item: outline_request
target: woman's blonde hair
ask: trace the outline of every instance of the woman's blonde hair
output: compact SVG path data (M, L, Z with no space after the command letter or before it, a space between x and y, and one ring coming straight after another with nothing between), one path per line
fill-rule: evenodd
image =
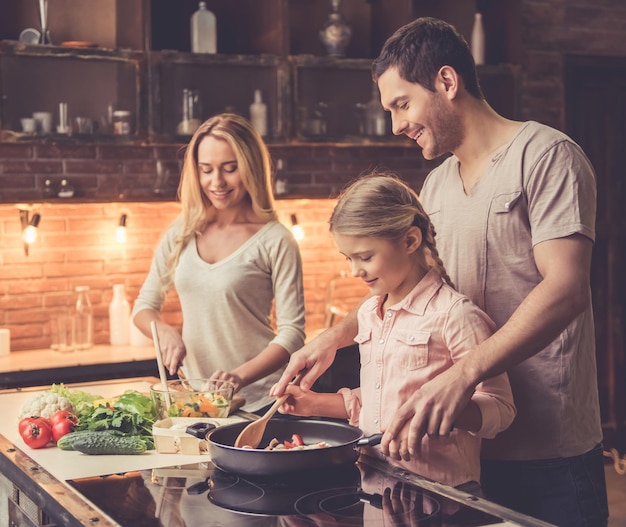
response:
M201 141L208 136L225 141L232 149L236 159L239 174L254 213L261 221L268 222L277 219L272 190L272 170L271 157L265 143L260 135L246 119L236 114L224 113L212 117L202 123L193 135L186 148L178 191L178 197L182 206L182 232L176 240L176 245L168 260L168 277L165 281L164 287L169 289L170 281L183 249L195 235L203 231L206 226L214 220L214 209L200 184L198 165L198 151Z
M373 172L357 179L342 192L329 220L330 231L349 236L385 238L394 241L401 239L410 227L414 226L420 229L422 236L422 245L417 253L420 265L425 269L435 268L445 282L454 287L436 248L434 227L419 200L417 193L413 190L395 174L384 172Z

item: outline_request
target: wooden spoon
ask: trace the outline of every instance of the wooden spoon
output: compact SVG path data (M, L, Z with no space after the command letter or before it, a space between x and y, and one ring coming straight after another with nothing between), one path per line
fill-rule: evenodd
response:
M279 397L263 416L249 424L240 432L234 443L234 447L241 448L245 446L253 449L257 448L262 438L269 420L276 412L289 396L289 394L284 394ZM304 372L300 372L290 384L298 385Z

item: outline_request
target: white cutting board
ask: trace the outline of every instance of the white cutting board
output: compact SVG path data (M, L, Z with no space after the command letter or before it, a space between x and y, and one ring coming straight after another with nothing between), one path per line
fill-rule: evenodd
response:
M63 451L54 446L40 449L32 449L25 444L19 435L17 413L22 403L36 393L47 390L45 386L41 390L32 391L13 391L0 393L0 415L5 416L0 421L0 433L56 478L62 481L79 478L122 473L132 471L195 463L208 460L208 455L160 454L153 450L139 455L88 455L73 451ZM135 390L148 394L151 381L139 379L127 381L99 384L90 383L84 385L72 384L71 388L80 389L106 398L120 395L127 390ZM233 423L241 419L233 416Z

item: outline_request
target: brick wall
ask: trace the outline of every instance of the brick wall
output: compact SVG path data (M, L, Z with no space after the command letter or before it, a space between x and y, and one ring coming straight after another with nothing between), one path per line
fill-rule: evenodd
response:
M163 232L179 212L178 204L170 203L38 204L35 210L41 214L38 239L30 248L28 257L24 253L17 205L0 205L0 327L10 327L13 351L49 347L50 339L49 318L53 312L72 306L75 300L74 286L82 284L89 285L94 308L95 342L109 343L108 304L112 297L112 287L116 282L125 284L129 302L135 298L149 268L154 248ZM280 220L290 226L290 214L295 213L307 236L300 243L303 260L306 309L307 332L310 336L325 325L325 288L330 279L348 268L344 258L338 253L328 232L326 223L335 201L326 199L312 200L299 199L278 201ZM181 321L176 295L171 293L165 307L165 319L179 325ZM127 214L128 241L122 246L115 241L115 232L122 213ZM355 280L356 287L347 293L349 303L356 303L365 291Z
M58 182L67 176L86 200L124 199L130 203L86 203L74 205L55 203L42 205L41 239L32 247L30 256L25 258L20 239L18 213L15 205L0 205L0 326L11 328L14 350L48 346L48 311L73 300L71 290L78 283L89 283L96 308L96 341L106 342L108 335L106 315L113 282L125 282L130 299L135 295L148 268L153 249L161 233L178 211L173 202L152 203L158 166L172 174L177 174L179 153L177 146L137 146L48 144L34 145L0 143L0 200L31 203L39 199L45 178ZM271 146L274 159L282 158L290 198L307 197L323 198L314 200L284 199L278 203L286 223L291 212L296 212L308 235L301 245L304 259L308 333L315 333L324 323L324 288L329 278L345 266L327 235L325 222L332 207L332 200L327 200L351 178L375 166L390 166L418 189L432 165L424 162L417 147L400 142L384 147ZM525 119L534 119L564 130L564 63L567 54L625 56L626 50L623 29L626 25L626 3L620 0L522 0L522 114ZM113 236L121 212L129 213L129 241L123 248L115 244ZM174 297L167 304L167 316L174 321L180 319ZM169 180L168 189L175 189L175 181Z
M586 0L523 0L522 41L522 65L524 72L522 92L523 118L537 120L561 130L565 130L564 79L564 66L567 55L615 56L626 56L626 39L624 39L624 29L626 25L626 3L622 0L600 0L593 2Z

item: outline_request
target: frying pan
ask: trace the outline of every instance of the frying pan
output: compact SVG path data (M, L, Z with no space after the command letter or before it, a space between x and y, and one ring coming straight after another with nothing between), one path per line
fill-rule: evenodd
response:
M285 474L296 471L333 467L353 463L358 459L360 446L372 446L380 443L382 433L365 437L360 429L340 422L309 419L288 419L277 418L269 420L260 447L267 446L272 438L276 438L280 441L290 440L294 433L301 436L305 445L313 444L320 441L328 443L329 447L304 450L268 450L237 448L233 446L238 435L248 423L242 422L220 427L210 432L207 437L209 455L213 464L223 471L240 474L262 476Z

